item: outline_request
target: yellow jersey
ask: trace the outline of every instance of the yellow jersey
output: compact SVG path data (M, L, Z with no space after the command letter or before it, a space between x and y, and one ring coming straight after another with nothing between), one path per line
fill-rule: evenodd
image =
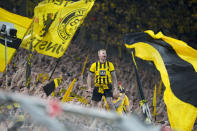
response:
M91 65L90 70L90 72L95 73L95 87L107 87L107 85L112 83L111 76L111 72L114 71L115 71L114 66L111 62L107 61L104 63L102 63L98 61L99 62L95 62Z

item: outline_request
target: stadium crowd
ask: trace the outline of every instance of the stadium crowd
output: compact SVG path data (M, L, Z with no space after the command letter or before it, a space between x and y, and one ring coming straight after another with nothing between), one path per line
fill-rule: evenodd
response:
M197 3L195 0L191 1L177 0L172 0L170 1L166 0L162 1L146 0L139 1L133 0L125 0L117 1L113 0L109 1L101 1L96 2L93 8L84 23L86 29L91 33L89 37L98 41L104 42L110 44L121 44L122 37L125 33L132 32L142 32L149 29L155 32L162 31L165 35L173 37L184 41L193 47L197 48L196 43L197 22L196 24L197 16L197 9L196 11Z
M79 47L78 44L71 44L67 50L65 54L61 59L53 75L51 80L58 77L63 73L63 80L59 87L55 91L55 96L51 95L47 97L42 87L49 83L48 79L56 63L56 59L51 57L36 53L36 51L33 55L32 60L32 71L30 89L28 90L25 85L26 60L24 56L28 53L25 49L20 48L13 59L9 66L8 73L8 89L5 89L8 91L41 97L41 98L48 99L55 98L53 99L61 100L65 92L68 88L74 78L77 78L78 83L73 89L69 97L76 97L69 102L73 103L78 104L90 107L90 95L87 91L87 85L86 80L88 69L89 71L90 64L96 60L98 56L94 52L90 52L90 54L95 54L90 56L87 63L85 73L82 79L79 74L82 70L85 59L88 54L85 47L83 48ZM137 89L137 84L133 67L128 63L126 59L118 59L112 56L108 56L111 60L115 62L114 65L117 72L117 79L122 82L122 86L126 89L126 94L130 101L130 108L132 112L136 112L137 114L141 114L141 108L139 104L140 99L138 90ZM139 69L139 73L143 86L144 93L147 98L151 111L153 110L152 103L154 87L155 83L159 85L160 78L158 73L155 69L151 68L143 68L147 66L144 66ZM158 117L157 121L162 122L167 121L167 117L166 113L165 106L162 99L159 99L157 104L158 108ZM1 88L5 88L5 77L1 73ZM85 104L77 99L77 97L86 98L87 104ZM100 104L100 108L105 108L103 100ZM59 94L60 89L64 89L64 91ZM47 74L40 77L41 72L43 74Z
M143 0L139 1L135 0L123 0L119 1L113 0L107 1L101 0L97 0L93 8L88 15L81 28L84 34L82 43L95 41L105 45L122 45L122 38L125 33L132 32L141 32L150 29L156 32L161 30L165 34L184 41L196 49L197 23L196 24L197 17L197 1L193 0L189 1L179 0L163 0L165 1L157 0L158 1L150 0ZM65 54L61 59L51 79L59 77L62 72L63 76L63 80L60 86L55 92L55 96L51 96L47 97L43 90L43 86L50 82L47 80L50 76L57 60L54 58L42 55L35 52L32 58L32 72L30 89L25 88L25 78L27 51L20 48L17 52L9 66L8 73L8 87L7 91L9 91L31 95L40 97L45 99L49 99L53 98L61 100L65 91L66 91L74 78L78 78L78 83L72 91L70 96L75 97L77 96L82 98L86 98L87 104L82 103L76 99L73 99L69 102L86 106L90 106L90 95L86 92L87 86L86 79L90 64L94 62L97 58L97 53L91 51L87 51L87 48L83 43L84 47L79 47L80 43L75 44L73 41L70 45ZM117 72L117 79L122 82L122 86L126 89L126 93L130 100L130 105L131 111L136 112L138 115L141 111L139 104L139 94L137 88L137 84L134 70L130 63L124 58L119 58L112 55L109 57L114 64ZM144 92L152 113L153 111L152 101L153 99L153 93L155 84L159 85L160 77L157 71L150 65L139 60L139 73L142 83ZM32 15L24 14L19 5L25 1L20 0L16 2L17 1L11 0L1 3L1 7L13 12L31 17ZM164 124L167 120L166 108L162 98L157 100L157 117L156 122ZM83 64L87 55L91 56L88 60L83 78L79 75L82 70ZM5 87L5 78L3 74L0 74L0 83L1 89ZM60 89L65 89L60 95L59 93ZM47 75L39 77L41 73ZM103 103L100 107L104 108ZM32 6L36 6L35 2ZM7 2L11 4L8 6ZM141 66L142 64L146 65ZM164 87L162 89L163 92Z
M180 39L184 41L194 48L197 48L196 42L197 30L197 0L184 1L186 0L156 0L158 1L150 0L143 0L139 1L135 0L123 0L119 1L113 0L107 1L101 0L97 0L94 5L92 9L88 15L83 25L86 30L87 37L93 39L97 41L106 43L111 44L121 44L122 37L125 33L132 32L140 32L151 29L155 32L162 31L165 35ZM34 8L40 0L9 0L7 1L3 1L0 3L0 7L4 8L12 12L31 18L33 17L33 10Z

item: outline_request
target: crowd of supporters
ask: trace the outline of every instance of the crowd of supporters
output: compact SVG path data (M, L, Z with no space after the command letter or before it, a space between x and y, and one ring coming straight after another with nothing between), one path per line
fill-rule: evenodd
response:
M123 0L119 1L113 0L107 1L101 0L97 0L94 5L92 9L88 15L84 23L83 27L86 28L87 37L106 44L121 44L123 35L129 32L141 32L150 29L155 32L162 31L166 35L179 39L184 41L196 49L197 47L195 44L197 42L196 38L197 34L197 0L184 1L186 0L156 0L158 1L150 0L143 0L139 1L135 0ZM32 18L34 8L40 0L33 1L31 0L8 0L0 3L0 6L12 12L26 16Z
M101 0L97 0L93 8L88 15L81 28L85 32L84 40L90 39L104 44L115 45L122 45L122 38L125 33L132 32L141 32L150 29L156 32L161 30L166 35L183 40L193 47L197 48L196 44L197 22L196 24L197 16L197 1L193 0L188 1L180 0L163 0L165 1L157 0L158 1L150 0L143 0L139 1L135 0L123 0L119 1L113 0L107 1ZM48 80L43 81L37 79L40 73L44 74L47 73L49 78L57 59L35 53L32 58L32 72L30 90L25 87L25 76L27 51L23 49L19 49L9 66L8 73L8 88L7 90L15 92L23 92L21 93L37 96L47 99L42 87L48 83ZM67 90L70 84L75 77L80 81L76 87L72 91L71 96L76 96L85 97L89 101L90 97L86 90L86 83L87 71L90 67L90 63L94 62L97 58L97 53L93 52L88 52L86 48L79 47L80 43L78 44L71 44L63 57L62 57L52 78L59 77L60 73L63 73L63 81L59 88L59 89L63 88ZM130 103L134 112L140 112L139 101L139 94L136 88L137 84L133 68L128 61L113 56L109 56L114 64L117 72L118 81L121 81L126 90L126 94L132 102ZM158 85L160 80L158 72L154 70L146 70L140 67L139 72L144 90L145 96L147 96L148 103L152 106L153 90L156 83ZM157 121L167 121L167 116L165 106L162 99L156 102L158 107L157 116ZM11 6L1 3L2 8L4 8L16 13L20 14L20 10L21 6L16 6L19 5L25 1L20 0L17 2L13 0L8 0ZM80 78L79 75L82 69L84 60L88 54L90 54L83 79ZM55 92L55 96L48 96L61 100L63 93L58 95L59 90ZM1 74L0 78L1 87L5 87L5 77ZM75 99L73 99L72 103L83 104ZM153 108L150 105L152 113ZM17 4L12 4L16 2ZM89 106L88 104L84 106Z
M134 0L124 0L118 1L114 0L106 1L98 0L95 4L89 15L84 23L85 27L91 33L90 37L98 41L104 42L108 44L120 44L122 40L123 34L130 32L142 32L150 29L155 32L162 31L165 35L180 39L193 46L193 47L197 47L195 44L196 43L197 23L196 24L197 16L197 12L196 8L197 6L197 2L193 0L192 1L176 0L169 0L171 1L165 0L164 1L158 0L157 1L151 0L144 0L140 1Z
M73 103L91 107L90 103L91 95L87 91L87 86L86 79L89 68L91 63L98 59L97 53L90 51L88 60L83 78L80 77L84 62L88 53L86 47L81 47L77 44L71 44L67 50L65 54L61 59L52 77L51 81L55 78L60 77L61 74L63 74L63 80L59 87L55 91L55 96L51 95L47 97L43 89L46 84L50 82L48 79L49 78L56 63L57 59L47 56L42 55L35 52L32 58L32 67L31 78L30 89L25 88L26 76L26 66L27 50L20 48L13 59L9 66L8 73L8 87L6 90L13 92L36 96L46 99L54 98L58 100L61 100L65 92L68 88L74 78L77 78L77 85L73 89L70 95L73 99L69 102ZM108 56L114 63L115 68L117 72L117 79L122 82L122 86L126 89L126 94L130 100L130 105L131 111L141 114L141 108L139 104L140 99L138 90L137 89L137 84L133 67L130 64L126 59L119 59L113 56ZM154 69L150 69L140 68L139 73L143 86L144 93L147 98L149 105L152 105L153 94L154 86L155 84L159 85L160 78L158 73ZM167 121L167 117L166 113L165 106L162 99L160 99L157 104L158 108L158 114L157 119L163 122ZM1 74L1 89L5 88L5 76ZM86 98L87 103L84 103L77 98ZM100 104L100 108L105 108L103 100ZM151 112L154 109L150 106ZM62 88L63 92L59 93ZM41 73L43 76L39 77Z

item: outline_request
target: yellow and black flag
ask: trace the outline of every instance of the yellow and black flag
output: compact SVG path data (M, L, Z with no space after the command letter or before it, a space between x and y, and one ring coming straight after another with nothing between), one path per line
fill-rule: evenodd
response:
M16 37L19 39L11 40L7 40L7 64L9 64L16 51L16 49L18 49L21 43L21 41L20 39L22 39L26 31L26 30L30 24L31 23L31 19L21 16L14 14L5 10L1 8L0 9L0 22L6 23L4 22L11 23L13 26L17 31ZM0 71L3 72L5 71L5 40L2 36L0 39Z
M41 2L35 7L34 12L34 19L30 19L7 11L1 8L0 9L0 21L14 23L16 28L18 32L17 37L23 40L20 47L24 48L29 50L30 46L30 42L32 42L33 48L39 53L57 58L60 58L64 53L68 47L74 35L78 28L83 22L85 18L93 6L95 1L96 0L80 0L75 2L69 0L61 1L48 0ZM33 29L31 27L33 23Z
M166 88L164 94L164 100L166 104L167 108L168 116L172 129L183 131L190 131L192 128L197 117L197 75L197 51L189 46L185 42L163 35L160 31L158 34L154 34L154 32L150 30L146 31L137 33L132 33L125 35L124 40L126 48L135 48L135 56L147 61L152 61L156 67L159 72L160 72L161 78Z
M32 19L22 16L12 13L2 8L0 8L0 21L3 22L13 23L15 28L16 28L17 32L17 38L22 39L23 39L25 33L30 25L32 21Z
M48 0L50 1L45 1L41 2L35 7L34 12L33 28L30 28L27 32L23 40L22 47L29 49L30 41L32 41L33 48L39 53L57 58L61 57L64 53L68 47L69 44L78 28L83 22L88 13L91 9L94 4L94 0L91 1L81 0L75 2L68 0L70 1L56 1ZM33 31L33 34L29 33Z
M21 43L21 40L17 38L16 39L10 40L7 39L6 42L7 40L7 66L11 61L11 60L16 52L16 51L19 47ZM5 38L0 37L0 72L4 72L6 67L6 63L4 62L6 62L5 57Z
M60 78L56 78L52 81L43 87L43 89L47 96L49 96L55 89L56 88L59 86L62 81L62 80L61 76Z

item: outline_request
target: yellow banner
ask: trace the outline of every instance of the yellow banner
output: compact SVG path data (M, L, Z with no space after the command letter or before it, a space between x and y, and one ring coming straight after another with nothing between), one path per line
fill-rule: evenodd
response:
M17 29L17 38L22 39L27 29L31 23L32 20L26 17L25 17L11 13L1 8L0 9L0 22L5 22L12 23L13 27ZM17 48L20 46L20 42L18 42L13 45L12 42L7 41L8 46L7 49L7 66L11 61L11 60L13 57L15 53ZM3 39L4 38L1 38L0 43L0 62L1 60L0 68L0 72L4 72L5 70L5 43ZM16 46L17 45L19 46Z
M17 29L17 38L23 39L23 37L26 31L30 25L32 21L32 19L18 15L7 11L1 8L0 9L0 21L2 22L6 22L13 23L15 28Z
M90 2L86 2L85 0L81 0L76 2L69 1L53 2L48 1L50 2L45 1L40 3L39 4L34 10L34 18L32 26L26 35L24 41L23 45L26 45L25 49L29 49L28 45L29 47L30 38L32 38L33 48L39 53L50 56L58 58L62 56L66 50L77 29L83 21L94 4L94 1ZM31 33L33 33L33 36L31 36Z
M5 60L5 46L0 43L0 62L1 60L0 67L0 72L4 72L6 67ZM10 63L12 58L14 55L16 51L16 49L8 47L7 48L7 64L9 64Z

